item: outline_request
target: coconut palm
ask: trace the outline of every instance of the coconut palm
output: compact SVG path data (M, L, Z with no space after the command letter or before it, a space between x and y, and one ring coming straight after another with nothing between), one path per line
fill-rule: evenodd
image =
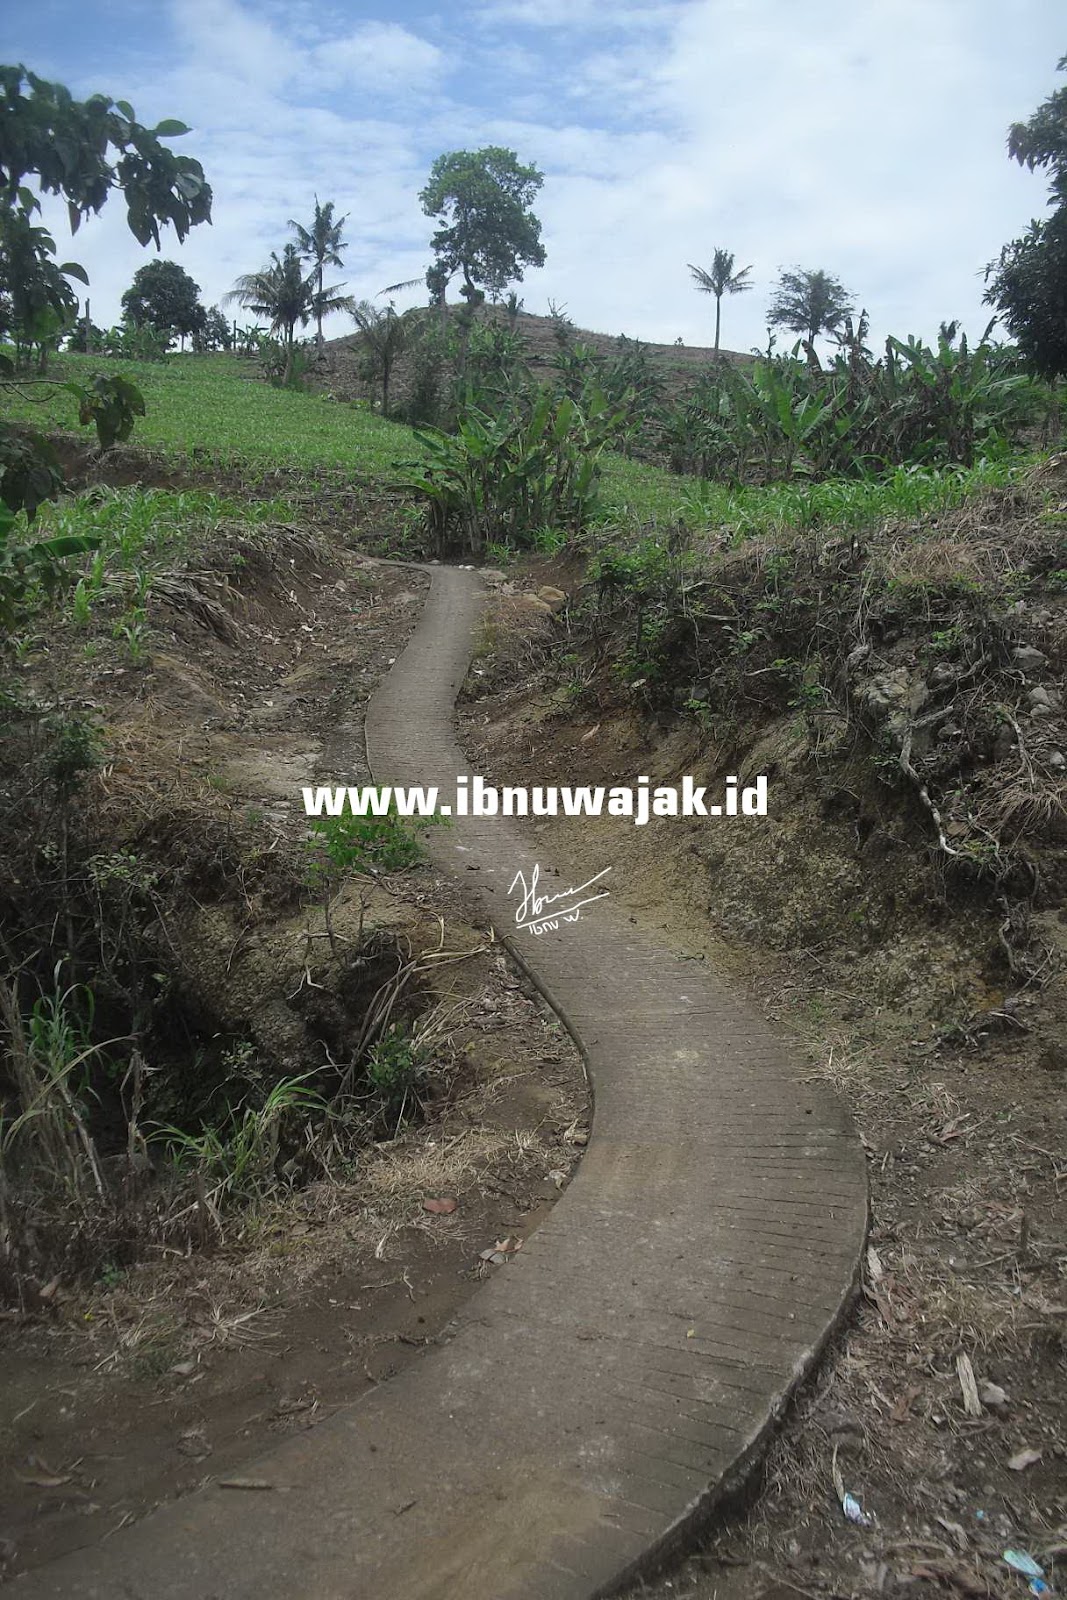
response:
M834 336L855 309L851 297L838 279L822 269L813 270L796 268L791 271L782 271L768 314L769 325L784 327L800 335L812 353L815 339L823 332Z
M317 344L320 351L323 345L322 316L331 308L322 302L324 271L327 265L341 267L345 243L342 230L348 215L335 220L333 201L321 206L316 195L313 220L310 229L290 218L288 225L296 234L296 247L300 256L311 263L316 280L319 302L315 311L317 326Z
M296 325L305 326L314 315L320 317L330 311L349 309L351 298L337 293L339 286L328 288L316 285L316 271L304 277L300 255L295 245L287 244L281 257L272 251L270 264L258 272L242 275L224 299L227 303L238 302L255 314L269 319L272 333L282 336L285 352L284 384L292 380Z
M747 279L752 269L750 265L735 271L735 255L723 248L715 248L710 271L689 263L689 269L700 291L709 293L715 297L716 309L714 351L718 353L720 346L721 304L724 294L735 294L750 290L753 286Z

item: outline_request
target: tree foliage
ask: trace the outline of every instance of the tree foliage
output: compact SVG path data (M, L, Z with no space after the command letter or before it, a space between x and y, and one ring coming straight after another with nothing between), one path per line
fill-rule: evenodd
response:
M294 371L296 326L305 326L317 314L350 309L350 298L339 293L340 286L317 289L315 271L305 277L298 247L290 242L285 246L281 257L273 251L268 266L255 273L242 275L224 298L226 303L238 302L257 315L268 317L272 333L282 337L285 355L281 380L283 384L291 383Z
M480 304L487 294L501 295L511 281L522 280L524 266L543 266L546 252L540 241L541 225L529 207L543 183L543 174L534 166L522 165L513 150L492 146L474 152L456 151L441 155L434 163L429 180L419 197L424 212L441 223L430 244L436 259L426 275L432 298L443 301L448 282L459 272L464 281L460 292L470 306Z
M720 346L721 314L721 303L724 295L745 292L754 287L747 279L752 270L751 266L735 270L735 258L733 253L723 248L715 248L710 271L689 263L689 270L699 290L714 295L716 305L714 351L718 353Z
M1027 121L1012 125L1006 142L1010 156L1033 171L1039 168L1049 173L1051 214L1045 221L1033 221L1025 234L1004 246L998 259L987 266L985 302L996 308L1027 362L1047 378L1067 375L1067 87L1052 93ZM1058 62L1058 70L1067 70L1067 56Z
M156 259L139 268L129 289L123 294L121 302L125 317L136 327L151 327L167 337L193 335L203 327L206 313L199 299L199 286L181 266L168 260Z
M381 385L381 406L383 415L388 415L391 377L396 361L407 350L418 333L425 313L412 311L399 315L391 303L384 309L364 300L352 305L351 313L359 331L361 344L366 358L367 376Z
M783 327L800 335L811 345L820 334L835 334L855 309L851 297L839 280L823 269L796 269L782 272L768 311L768 325Z
M341 267L346 246L343 236L343 228L348 216L335 219L333 201L321 205L316 194L314 202L314 212L310 229L290 218L289 226L296 236L296 247L300 256L312 264L317 290L317 296L314 312L317 328L317 343L320 349L323 343L322 326L323 315L331 308L325 302L324 275L326 266ZM336 294L339 284L331 293Z
M20 66L0 66L0 305L18 338L41 347L73 322L78 302L69 280L89 281L77 262L56 263L56 245L50 233L35 221L42 193L65 200L72 232L76 232L83 218L100 212L111 194L120 190L126 203L128 226L141 244L160 243L160 229L171 225L182 240L193 226L210 221L212 194L198 161L176 154L163 141L189 132L183 123L168 118L150 129L138 123L132 105L97 94L78 102L64 86L46 81ZM54 452L41 435L0 423L0 611L10 620L32 571L40 582L51 578L61 557L74 552L59 540L27 542L18 525L20 513L31 520L40 501L58 493L63 483ZM78 400L81 423L95 425L101 449L128 435L144 406L140 393L123 378L96 375L83 384L67 384ZM0 382L14 382L11 362L0 357Z

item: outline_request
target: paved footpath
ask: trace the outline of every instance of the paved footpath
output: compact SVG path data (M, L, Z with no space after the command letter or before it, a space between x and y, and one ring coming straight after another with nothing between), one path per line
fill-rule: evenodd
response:
M128 1529L14 1581L12 1600L51 1596L124 1600L593 1600L654 1561L743 1473L846 1306L856 1278L866 1227L866 1178L861 1147L841 1107L825 1087L808 1082L783 1041L702 964L678 958L611 897L543 936L515 932L518 955L584 1049L596 1100L592 1138L573 1182L519 1255L471 1298L448 1340L360 1401L246 1467L242 1476L271 1482L273 1491L243 1492L209 1487L165 1507ZM452 703L466 672L483 597L475 572L436 567L422 622L368 710L368 749L376 781L452 785L467 767L452 734ZM531 838L521 822L470 820L433 832L433 856L480 888L497 927L514 928L513 876L532 870Z

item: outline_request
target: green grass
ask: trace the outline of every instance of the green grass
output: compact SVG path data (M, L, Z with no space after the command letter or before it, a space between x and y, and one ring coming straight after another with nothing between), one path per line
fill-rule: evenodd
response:
M832 479L819 482L799 480L763 486L733 487L678 475L618 456L606 456L599 521L625 528L680 520L691 528L727 528L739 538L818 526L856 528L892 519L908 519L938 515L961 503L969 494L1011 483L1023 463L985 460L968 469L899 468L883 477L868 479Z
M66 354L55 363L56 376L80 377L97 370L117 371L137 383L146 398L147 417L139 419L131 442L178 456L206 457L220 466L278 468L337 473L385 488L400 482L399 464L422 455L411 429L382 419L367 410L318 395L273 388L259 379L255 363L229 356L173 356L163 363L123 362ZM685 522L691 529L729 527L740 537L811 526L859 527L892 518L930 517L957 505L971 492L1008 483L1019 468L1003 461L983 462L971 469L902 468L879 479L812 482L801 479L760 487L732 488L678 475L616 455L605 454L599 522L631 530L650 523ZM61 391L47 392L43 402L27 397L43 391L7 392L6 413L48 427L77 428L74 399Z
M414 443L410 430L377 417L371 412L318 395L274 388L260 380L255 363L226 355L173 356L163 363L123 361L67 354L53 362L54 377L82 378L96 371L115 372L137 384L144 396L147 415L138 421L130 443L178 455L205 453L222 464L232 461L269 467L340 468L363 479L393 479L397 462L412 455ZM2 406L6 416L42 427L78 429L75 400L66 392L30 389L20 394L9 390Z

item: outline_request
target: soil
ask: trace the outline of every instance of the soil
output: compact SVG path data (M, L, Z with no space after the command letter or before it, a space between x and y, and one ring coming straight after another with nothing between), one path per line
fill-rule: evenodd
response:
M537 823L554 858L574 872L612 862L612 894L658 919L674 944L693 959L714 961L807 1050L813 1075L828 1078L850 1106L869 1158L873 1221L864 1291L851 1319L790 1413L756 1481L695 1551L632 1593L707 1600L763 1596L1019 1595L1026 1585L1002 1560L1005 1548L1028 1550L1051 1576L1067 1551L1067 1239L1064 1223L1067 911L1047 902L1034 921L1046 957L1034 982L1013 978L1003 956L1000 907L952 898L939 882L925 813L873 781L863 758L825 784L795 718L767 709L716 746L692 718L655 714L584 646L580 623L549 617L529 597L544 583L577 596L582 568L573 562L520 561L497 581L498 597L469 683L462 732L473 770L498 783L634 783L638 773L674 785L685 772L721 791L726 774L770 774L768 819L654 820L643 829L621 820L560 819ZM837 1488L856 1496L867 1526L846 1518Z
M380 1128L372 1145L341 1152L325 1176L224 1214L198 1245L149 1239L136 1252L24 1285L22 1305L0 1313L1 1564L4 1577L95 1540L211 1478L241 1481L244 1466L288 1431L311 1428L447 1336L451 1318L484 1278L505 1265L564 1188L586 1137L587 1099L582 1065L568 1037L489 937L481 915L462 891L425 862L407 871L353 876L339 888L327 925L320 902L308 898L302 784L368 781L362 738L362 707L418 619L426 577L418 570L380 564L322 532L295 525L256 531L222 530L216 547L153 587L148 658L137 665L111 636L106 606L93 621L91 659L84 655L87 634L58 623L18 668L21 693L93 715L106 732L107 761L92 796L98 844L151 862L165 885L169 953L184 974L181 1001L210 1059L211 1034L238 1037L270 1071L299 1070L345 1042L367 996L329 951L373 928L416 956L442 948L456 955L425 979L413 1003L433 1025L434 1055L419 1122Z

